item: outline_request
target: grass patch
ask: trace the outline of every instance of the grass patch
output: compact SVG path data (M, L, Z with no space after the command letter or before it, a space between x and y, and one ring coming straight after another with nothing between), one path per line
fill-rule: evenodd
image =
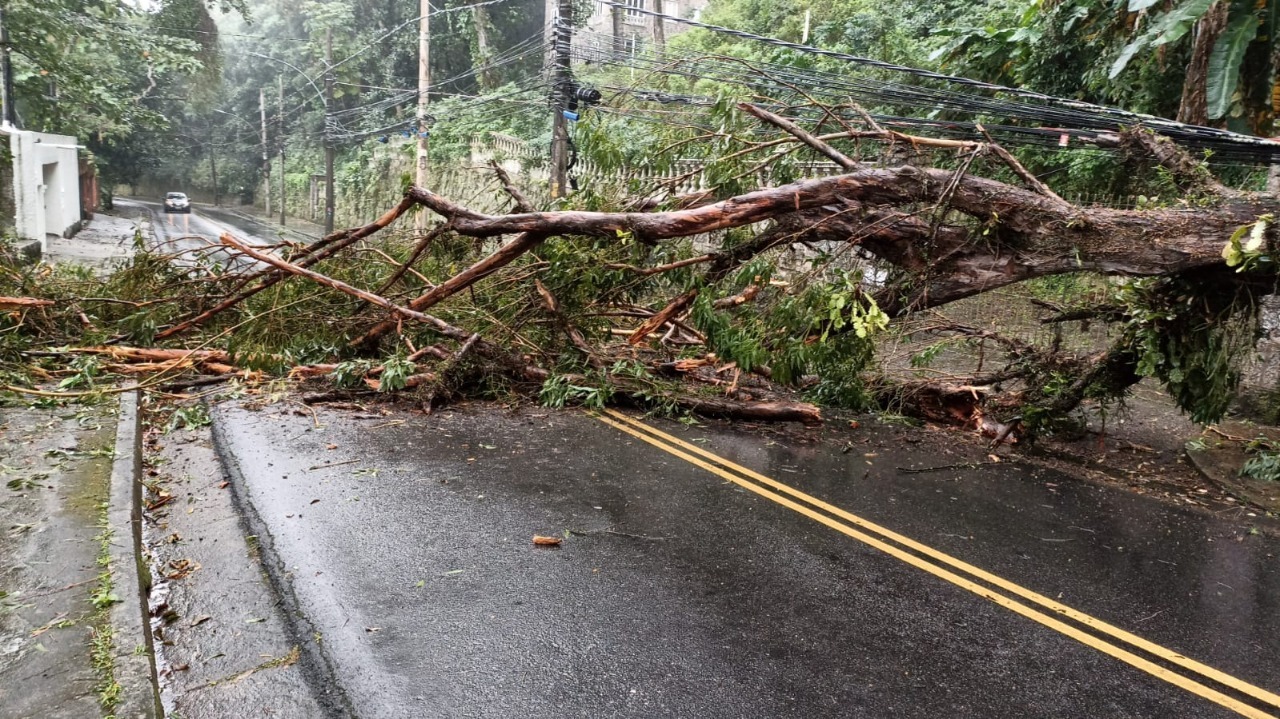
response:
M119 702L122 689L115 678L114 643L115 638L109 615L111 605L120 600L113 591L112 577L109 570L111 531L107 525L108 506L105 502L99 505L99 516L102 532L98 535L99 549L97 560L98 565L104 568L90 591L90 600L94 608L90 621L90 639L91 661L96 677L94 687L104 714L111 715Z

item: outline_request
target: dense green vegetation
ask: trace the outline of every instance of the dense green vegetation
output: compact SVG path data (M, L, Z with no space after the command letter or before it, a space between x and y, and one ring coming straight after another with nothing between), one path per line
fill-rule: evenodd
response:
M252 199L263 178L259 91L267 91L270 156L285 142L298 183L313 171L326 136L354 160L365 146L412 134L417 74L417 8L411 3L370 0L282 3L259 0L165 0L151 10L110 2L77 3L17 1L8 7L20 115L29 127L76 134L91 144L111 181L213 192L210 157L221 158L220 189L238 201ZM1066 0L1059 3L1019 0L885 4L859 0L715 0L702 16L703 21L798 42L808 21L811 45L911 66L933 68L1053 94L1263 134L1270 133L1276 54L1272 46L1275 3ZM537 93L526 92L538 79L544 57L537 51L510 56L542 33L543 3L520 0L476 4L453 0L437 7L432 28L433 128L441 161L461 157L475 129L507 129L541 144L550 130ZM671 49L812 70L848 72L836 61L697 29L671 38ZM1070 173L1081 186L1133 195L1104 163L1050 153L1027 160L1037 172ZM332 43L334 95L329 132L324 132L325 37ZM661 84L671 91L716 95L725 88L667 78ZM354 184L368 184L353 166L343 170ZM284 112L276 106L277 84L284 84Z
M17 0L6 3L5 21L11 40L16 112L22 127L73 135L83 140L95 155L108 182L127 181L151 169L165 153L185 146L179 134L183 116L206 110L216 101L220 78L220 51L217 32L211 13L243 13L242 0L226 0L208 5L200 0L162 0L151 10L113 1Z
M417 123L417 7L384 0L216 3L169 0L150 10L111 5L15 4L8 19L14 31L20 109L28 126L77 133L94 147L109 179L148 190L181 189L262 205L269 157L285 154L289 213L299 214L326 143L338 149L339 224L358 224L382 213L408 185ZM862 126L864 135L834 141L840 152L876 167L914 164L1021 185L1017 165L971 143L994 136L1051 189L1068 198L1091 195L1141 210L1208 208L1218 199L1204 165L1188 173L1091 136L1060 147L1053 116L1009 105L1011 94L890 67L699 29L574 66L575 82L602 89L603 103L581 106L570 129L576 193L558 207L622 211L695 175L713 196L721 198L802 178L824 156L741 109L742 101L765 105L820 133ZM550 237L532 253L433 310L446 320L526 353L551 374L543 399L561 403L595 388L592 402L644 379L633 358L592 357L562 329L568 322L592 345L608 345L629 321L677 302L682 325L650 360L690 360L708 353L737 372L757 374L828 404L863 406L878 399L865 377L890 318L875 298L905 297L930 283L938 230L969 236L971 245L1017 251L998 213L955 212L946 194L935 203L900 199L888 204L933 228L914 266L847 244L790 240L812 228L763 223L688 241L653 245L638 237ZM1268 4L1081 0L881 4L866 0L715 0L702 21L898 65L940 71L1074 99L1253 132L1270 132L1274 17ZM1137 281L1081 280L1069 266L1020 288L1023 295L1065 314L1084 312L1114 328L1105 358L1002 338L1007 371L1028 389L1012 401L1028 426L1087 401L1114 402L1142 375L1159 379L1195 420L1210 421L1225 412L1255 331L1257 298L1275 288L1268 215L1259 215L1224 242L1225 270ZM434 190L493 208L509 201L474 173L455 183L475 135L502 131L527 144L526 168L541 168L551 132L541 2L506 0L479 4L449 0L432 13L430 128ZM240 364L279 373L298 364L340 362L339 384L357 384L373 369L386 373L385 389L403 385L416 367L405 357L435 335L425 328L404 332L399 343L349 344L373 320L368 306L300 282L281 282L208 325L201 341L225 344ZM493 244L447 234L425 249L411 274L394 270L414 252L414 238L401 229L354 263L340 257L317 265L324 273L407 300L486 255ZM153 305L94 307L87 342L116 338L147 345L159 331L234 288L224 279ZM147 254L96 292L138 302L184 273ZM1234 187L1259 188L1265 173L1245 161L1195 154ZM70 302L82 277L49 285L13 269L13 294L40 288ZM976 331L942 341L982 355L989 337ZM651 274L638 269L696 258L706 252L715 260ZM550 205L543 180L518 179L537 204ZM533 278L560 303L556 318L541 310ZM915 349L917 371L944 354L942 345ZM36 340L15 332L8 354L15 359ZM573 23L583 26L593 6L579 2ZM56 327L57 337L76 333L72 322ZM492 375L472 386L498 391Z

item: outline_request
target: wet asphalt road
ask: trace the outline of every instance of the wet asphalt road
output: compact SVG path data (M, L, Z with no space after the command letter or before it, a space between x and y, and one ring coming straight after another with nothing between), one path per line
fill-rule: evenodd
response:
M333 716L388 717L1232 717L1244 715L1134 667L578 412L469 410L435 415L363 415L320 409L317 417L276 406L253 412L225 404L214 411L219 448L308 656L346 699L331 706ZM1012 463L910 475L898 468L939 466L961 461L914 430L876 425L849 433L851 444L801 443L728 429L662 425L671 434L1270 692L1280 691L1280 541L1251 533L1248 513L1219 518ZM533 534L564 537L560 548L533 547ZM1280 715L1280 707L1249 698L1256 716ZM1221 692L1224 686L1176 667L1175 672Z
M185 253L194 260L195 254L203 254L215 261L225 264L231 261L234 266L249 267L258 263L239 257L232 260L232 255L220 247L218 238L225 231L240 239L259 244L279 242L277 229L244 216L223 209L201 204L194 205L190 213L166 213L160 201L121 197L117 202L141 207L152 214L152 227L157 250L166 253Z

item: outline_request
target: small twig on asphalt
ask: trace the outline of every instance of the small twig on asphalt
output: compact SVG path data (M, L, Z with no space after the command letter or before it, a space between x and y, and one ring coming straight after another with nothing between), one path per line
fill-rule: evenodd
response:
M1001 463L989 461L962 463L920 468L898 467L894 468L900 473L907 474L914 474L961 469L975 469L982 466L994 465Z
M593 530L577 530L571 529L567 530L569 534L577 536L590 536L600 534L606 534L623 537L652 541L660 541L672 538L670 537L659 537L642 535L620 532L608 527L603 529Z
M346 461L328 464L316 465L307 468L307 471L311 471L341 466L358 462L361 460L359 458Z
M303 395L301 401L305 404L315 404L339 402L350 402L355 399L361 397L371 397L376 395L376 391L352 389L352 390L343 389L311 394Z
M313 420L313 424L314 428L319 429L324 426L318 421L318 413L309 403L301 402L296 403L309 413Z

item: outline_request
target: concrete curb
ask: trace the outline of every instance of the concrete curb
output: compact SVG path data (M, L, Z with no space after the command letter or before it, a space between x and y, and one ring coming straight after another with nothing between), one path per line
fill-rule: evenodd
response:
M210 434L216 458L230 484L236 509L248 534L256 538L261 569L278 602L287 630L301 651L302 665L315 697L324 709L326 718L345 719L358 716L349 696L340 681L334 663L321 639L321 633L307 615L294 591L292 572L280 560L273 535L251 500L239 459L233 452L224 427L225 419L217 403L206 402L211 416Z
M1196 449L1189 444L1184 449L1184 456L1192 467L1207 481L1223 491L1272 515L1280 516L1280 487L1276 483L1239 476L1239 472L1247 457L1244 451L1238 448L1220 449Z
M113 588L120 601L111 606L110 619L113 630L114 677L121 689L114 715L120 719L156 719L163 716L157 686L152 638L149 629L146 594L150 584L149 570L141 552L142 440L138 391L121 393L118 411L118 423L109 497L108 526L111 532L109 566Z
M34 264L40 261L43 255L43 243L39 240L18 240L12 246L15 253L22 264Z

